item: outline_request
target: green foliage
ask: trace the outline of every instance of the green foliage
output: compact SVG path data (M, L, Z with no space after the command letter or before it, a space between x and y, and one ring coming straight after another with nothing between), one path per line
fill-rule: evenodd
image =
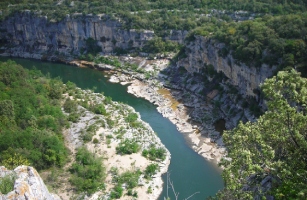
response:
M97 104L93 106L92 106L91 110L96 114L107 115L107 112L103 104Z
M61 110L60 101L64 88L62 82L58 79L50 79L43 77L41 73L37 71L28 71L24 69L19 65L11 61L0 63L0 125L1 129L0 140L0 162L11 166L6 166L12 168L21 163L26 164L30 163L35 166L38 170L47 168L54 165L63 166L66 160L67 152L62 137L60 136L61 130L67 123L65 116ZM26 162L18 162L22 160Z
M160 147L161 148L156 148L154 145L152 146L147 150L143 150L142 155L145 157L150 159L151 160L165 160L166 156L166 151L165 149Z
M73 100L72 100L69 98L68 97L65 101L64 105L63 106L65 112L69 113L76 112L77 110L77 102Z
M120 185L116 185L113 189L110 194L110 198L113 199L119 199L122 195L124 190Z
M113 168L112 167L111 172L113 176L112 182L117 184L115 186L114 188L113 188L110 194L111 199L116 199L121 197L123 193L124 190L122 186L124 184L126 185L126 189L128 189L128 195L131 196L137 197L137 193L132 191L132 189L136 187L138 185L138 181L140 174L141 176L141 172L140 170L134 171L127 171L119 175L118 173L118 169L117 168Z
M103 183L105 176L105 169L102 162L102 159L96 156L85 148L86 147L82 147L78 149L76 156L76 163L73 164L70 170L72 174L70 181L76 188L78 193L82 192L86 192L89 194L91 194L98 190L103 188L104 184Z
M85 143L88 142L92 141L93 135L93 133L88 132L84 132L86 133L82 134L82 138Z
M224 48L220 50L220 56L224 56L231 52L234 57L239 62L258 67L264 63L271 66L274 65L278 66L282 69L288 66L294 66L306 76L307 76L307 63L306 56L307 48L305 34L307 27L306 21L307 19L307 13L302 14L295 14L279 16L264 16L251 21L245 21L241 23L232 23L219 22L207 24L207 23L202 27L197 28L192 35L197 34L207 36L209 35L201 32L209 32L210 36L227 45Z
M68 81L65 85L66 85L66 89L69 91L74 91L76 88L76 84L72 82Z
M138 180L140 175L141 175L141 171L137 170L138 171L127 171L113 178L113 182L115 182L119 185L126 184L127 189L131 189L135 188L138 184Z
M93 141L94 144L98 144L99 142L100 141L96 138L94 138Z
M180 45L178 43L167 40L163 41L161 37L157 37L147 42L145 46L143 47L143 51L153 53L171 52L175 52L179 50L180 49Z
M135 113L130 113L125 117L125 121L130 124L134 123L138 118L138 115Z
M245 124L239 123L238 127L223 134L223 138L228 150L228 157L232 159L224 160L221 164L226 168L223 172L223 177L226 183L226 190L237 199L250 199L257 195L263 197L268 194L272 194L277 199L306 199L307 192L305 188L307 172L307 156L306 122L307 118L306 114L307 80L300 77L300 74L293 70L289 72L281 71L273 78L266 80L262 87L263 92L267 99L267 104L268 110L254 123L249 122ZM267 178L272 178L271 190L267 191L261 188L261 181ZM247 185L251 188L246 191L241 190Z
M132 190L133 189L128 189L127 194L128 196L132 196L136 198L138 197L138 196L137 192Z
M99 56L100 57L96 57L94 61L97 64L103 63L104 64L111 65L117 68L120 68L122 64L121 63L117 58L113 57L109 57Z
M0 193L4 194L8 194L9 192L13 191L14 187L14 185L16 177L13 173L12 175L7 175L3 177L0 177Z
M154 174L155 176L156 171L159 169L158 164L151 164L147 166L144 172L144 176L146 179L150 179Z
M138 143L132 140L126 139L125 140L120 142L118 146L117 145L116 150L117 154L128 154L137 153L139 151L140 147Z
M78 122L79 118L80 118L81 114L76 112L71 112L73 113L70 113L67 119L72 122L74 123Z
M107 104L111 104L112 102L112 97L105 96L104 103Z
M30 165L30 162L20 154L12 149L10 146L7 150L3 151L0 158L1 158L1 166L5 166L8 169L13 170L17 167L21 165Z
M107 14L101 18L105 20L119 18L123 24L122 28L127 29L145 29L154 30L156 35L161 36L168 36L171 30L191 30L209 21L220 21L213 18L208 20L202 15L208 13L213 9L231 11L236 11L241 10L259 13L272 13L275 15L295 13L300 13L306 11L307 6L305 0L289 0L285 1L277 0L266 1L262 0L225 0L221 1L213 0L208 0L204 1L198 0L183 0L179 1L167 0L162 1L142 0L120 1L106 1L96 0L92 1L84 0L79 0L73 1L73 5L70 5L72 1L64 1L62 2L50 0L42 0L39 3L33 0L22 0L16 1L2 0L0 3L0 9L2 13L0 20L13 13L25 10L40 11L42 16L48 15L48 20L53 22L63 20L67 14L82 13L82 16L73 16L86 21L86 14L92 13L94 16L100 13ZM87 51L94 54L100 50L96 40L90 38L85 41L87 45ZM228 16L224 14L211 13L214 15L221 18L226 21L230 20ZM100 42L111 41L115 46L116 42L113 38L101 37ZM129 47L133 45L129 43ZM122 49L117 49L118 52ZM38 15L33 13L31 15Z
M14 110L14 106L12 101L10 100L2 100L4 101L0 101L0 116L6 117L10 119L14 119L15 115Z

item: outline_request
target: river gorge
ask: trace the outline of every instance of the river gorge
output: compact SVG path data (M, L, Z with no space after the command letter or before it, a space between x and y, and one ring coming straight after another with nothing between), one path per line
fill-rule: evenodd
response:
M141 119L149 124L156 133L171 154L171 163L168 170L171 180L174 184L175 191L179 194L179 199L186 198L195 193L196 193L191 199L202 199L215 194L218 190L223 188L223 182L221 176L221 170L215 164L208 161L191 149L184 137L169 120L165 118L156 110L156 106L143 99L135 97L127 92L127 87L119 84L110 83L103 72L86 68L78 68L71 66L60 64L30 60L20 59L12 59L28 69L34 68L41 70L44 74L48 74L52 77L60 77L65 84L68 81L74 82L79 87L83 89L95 89L95 92L103 92L105 96L110 96L115 101L122 102L131 106L141 115ZM159 199L162 199L168 195L172 198L174 198L171 187L167 190L167 177L166 173L163 177L164 182L163 191ZM7 58L2 58L1 60L7 60Z

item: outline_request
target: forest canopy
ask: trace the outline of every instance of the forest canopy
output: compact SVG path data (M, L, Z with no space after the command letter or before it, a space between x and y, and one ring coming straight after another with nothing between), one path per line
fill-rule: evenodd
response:
M106 14L115 18L121 18L125 23L125 27L137 29L149 29L154 30L158 33L165 29L190 30L199 26L204 15L212 12L212 10L226 10L226 12L232 12L241 10L250 12L263 14L268 13L276 15L306 12L307 1L299 0L248 0L226 0L222 1L212 0L129 0L131 1L121 0L104 1L102 0L65 0L61 1L53 0L44 0L40 1L32 0L2 0L0 3L0 9L2 12L0 18L3 18L15 12L26 10L36 11L47 17L50 20L54 20L58 21L66 17L67 14L79 13L86 14Z
M191 35L200 35L213 38L218 41L226 44L224 48L220 51L220 56L225 56L231 53L236 60L249 66L260 67L262 63L272 66L278 66L279 70L284 69L289 66L295 66L302 74L305 78L307 74L307 14L305 13L299 15L297 14L274 16L267 15L253 20L244 21L240 23L212 22L204 24L202 27L198 27Z
M35 70L29 71L12 61L0 62L0 154L0 164L12 169L17 166L22 164L35 166L38 170L45 169L52 166L62 166L66 163L67 151L64 145L62 133L62 128L68 124L66 117L62 112L60 103L64 87L62 82L58 79L50 79L42 75L39 71Z

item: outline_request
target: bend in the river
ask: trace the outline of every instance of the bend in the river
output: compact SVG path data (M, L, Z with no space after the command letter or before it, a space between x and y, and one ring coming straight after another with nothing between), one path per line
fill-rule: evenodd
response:
M205 198L216 193L219 189L223 188L223 183L220 169L212 163L207 161L191 149L186 142L183 136L170 121L157 112L156 108L154 105L143 99L137 98L132 95L127 93L127 87L119 84L114 84L109 82L102 72L85 68L78 68L71 66L60 64L51 63L20 59L13 59L19 64L29 69L30 69L34 66L45 74L49 73L51 77L60 77L65 84L68 81L74 82L79 87L83 89L91 89L95 88L95 92L103 92L106 96L110 96L113 100L122 102L134 107L136 111L140 113L142 120L148 123L158 135L163 143L168 148L172 155L171 162L169 169L171 181L173 182L176 192L179 192L179 199L183 199L188 197L194 193L199 192L191 198L196 200ZM162 199L167 196L167 184L164 184L163 192L159 198ZM171 199L175 199L172 191L170 188L168 192ZM8 60L6 58L1 58L0 61ZM163 178L164 182L166 182L166 174Z

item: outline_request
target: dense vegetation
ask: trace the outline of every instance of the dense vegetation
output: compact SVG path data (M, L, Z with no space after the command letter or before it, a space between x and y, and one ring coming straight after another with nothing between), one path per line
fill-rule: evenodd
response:
M156 148L153 144L149 149L145 149L142 151L142 155L147 158L154 161L157 160L165 160L166 156L166 152L164 148Z
M280 71L277 76L267 80L262 86L263 92L267 99L268 110L254 123L249 122L245 124L240 123L237 128L226 132L223 136L224 141L228 148L228 157L231 158L223 161L222 164L225 168L223 172L223 177L226 182L226 187L225 191L219 194L219 199L252 199L256 196L262 198L268 195L272 195L277 199L307 199L306 183L307 171L307 137L306 133L307 125L306 105L307 91L307 80L301 77L294 69L289 72Z
M307 31L307 13L297 15L286 15L273 17L269 15L257 19L252 21L245 21L240 23L210 22L203 26L196 29L189 39L193 39L193 34L212 37L227 45L220 51L220 56L225 56L231 52L234 57L239 62L258 67L264 63L273 66L273 65L278 66L282 69L288 66L294 66L306 76L307 74L307 39L306 35Z
M90 194L94 193L98 189L103 189L104 187L105 169L102 163L102 159L98 157L96 157L94 153L92 153L84 147L80 147L82 148L79 148L76 154L76 163L73 163L73 164L70 170L73 175L72 176L70 180L72 184L76 187L78 193L83 192Z
M66 160L67 155L67 151L64 144L61 132L62 128L67 125L67 120L61 110L61 98L64 86L61 81L57 79L51 79L44 77L39 71L28 71L11 61L0 63L0 152L0 163L9 168L13 168L21 164L30 164L34 166L38 169L44 169L53 166L63 166Z
M264 0L226 0L222 1L212 0L182 0L178 1L170 0L133 0L129 1L121 0L117 1L87 0L79 0L75 1L69 0L60 1L54 0L43 0L39 2L32 0L4 0L0 2L0 9L3 11L2 18L16 11L25 10L40 11L51 20L61 20L68 14L74 13L95 14L105 13L113 17L119 17L125 20L125 27L140 29L151 29L162 34L166 32L162 30L172 29L183 30L190 30L202 24L201 18L204 14L211 13L212 9L232 11L242 10L259 13L288 14L306 11L307 1L299 0L272 0L268 1Z
M116 199L120 198L123 194L124 190L127 189L127 195L130 196L137 197L137 192L132 190L138 186L138 182L139 178L142 173L140 170L132 171L127 171L120 174L119 175L118 168L113 168L112 167L111 172L113 176L112 182L116 185L114 187L111 191L110 196L111 199ZM124 188L121 186L125 185L125 187Z

